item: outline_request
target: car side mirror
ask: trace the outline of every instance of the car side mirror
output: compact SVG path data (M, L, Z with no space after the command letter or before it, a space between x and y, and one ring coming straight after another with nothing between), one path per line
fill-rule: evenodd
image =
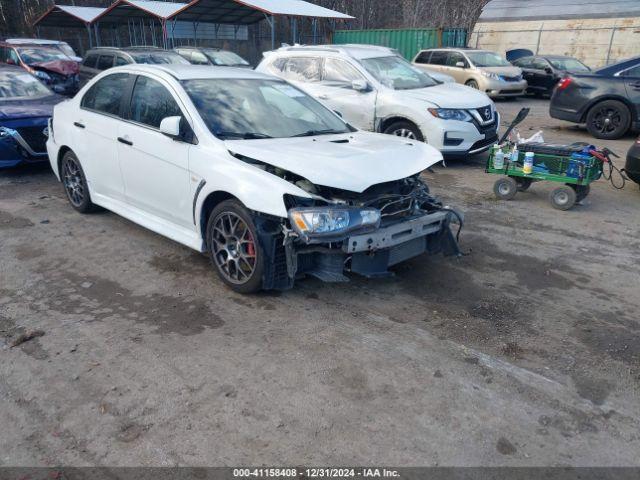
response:
M457 61L459 62L456 62L455 66L459 68L466 68L465 65L465 63L461 61Z
M180 128L182 117L180 116L174 116L170 117L167 117L162 120L160 126L160 132L165 135L173 139L181 139L181 132Z
M370 90L370 87L367 81L363 79L357 79L352 81L351 85L352 89L361 92L366 92Z

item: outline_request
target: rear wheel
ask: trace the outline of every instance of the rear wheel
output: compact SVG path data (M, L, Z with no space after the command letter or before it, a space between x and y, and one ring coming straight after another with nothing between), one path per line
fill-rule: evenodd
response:
M576 203L580 202L585 198L587 197L590 192L590 185L571 185L571 187L575 190L576 194Z
M416 125L411 122L407 121L397 121L392 123L387 127L385 128L383 133L420 141L424 141L424 137Z
M211 261L218 275L229 287L240 293L252 293L262 289L262 279L264 268L265 255L258 241L257 233L254 222L246 208L236 200L226 200L215 207L209 218L207 228L207 244Z
M81 213L88 213L97 211L101 208L92 203L85 175L78 159L74 152L68 150L64 155L60 165L60 175L69 202L74 209Z
M517 184L517 190L523 192L521 191L525 191L531 186L532 182L532 178L516 177L514 178Z
M494 184L494 188L493 189L494 193L498 199L506 200L510 200L514 198L518 190L517 184L514 178L508 177L502 177L497 180Z
M617 139L623 136L629 130L631 123L631 116L628 108L624 103L614 100L605 100L591 107L586 118L586 125L590 134L599 139Z
M553 207L559 210L567 210L573 207L576 202L577 198L576 191L572 187L567 185L562 186L558 187L551 191L549 197L551 203Z

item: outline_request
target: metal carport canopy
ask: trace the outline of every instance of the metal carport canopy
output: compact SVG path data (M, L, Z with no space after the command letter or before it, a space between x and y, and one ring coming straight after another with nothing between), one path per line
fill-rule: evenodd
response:
M256 23L268 16L283 16L340 19L353 19L354 17L301 0L193 0L181 10L174 13L171 17L184 21L225 24L246 25Z
M119 0L104 10L104 12L93 20L96 22L115 23L124 24L133 19L150 18L165 21L179 11L188 6L188 3L179 3L148 0Z
M54 5L34 22L34 26L72 28L84 27L90 24L107 9L106 8L92 7L83 7L63 5Z

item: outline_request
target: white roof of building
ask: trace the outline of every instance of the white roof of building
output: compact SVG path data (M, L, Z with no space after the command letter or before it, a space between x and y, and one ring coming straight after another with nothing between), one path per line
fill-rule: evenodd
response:
M158 17L165 18L169 18L180 10L184 9L189 3L178 3L161 1L147 0L127 0L127 2Z
M56 5L57 8L65 12L86 22L91 22L95 18L101 14L106 8L92 7L69 6L65 5Z
M355 18L349 15L322 7L318 5L301 0L242 0L242 2L237 2L273 15L279 15L302 16L326 18L334 18L350 19Z

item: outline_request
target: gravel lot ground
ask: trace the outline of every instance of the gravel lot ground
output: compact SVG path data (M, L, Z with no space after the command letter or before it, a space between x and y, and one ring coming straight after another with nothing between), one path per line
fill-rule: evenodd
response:
M108 212L81 217L68 205L61 187L47 168L13 170L0 176L0 465L226 465L253 464L360 465L640 465L640 287L640 192L634 183L619 192L599 180L584 203L565 213L553 210L546 199L551 184L537 184L510 202L496 202L491 191L495 177L483 173L484 155L453 163L426 176L433 190L466 213L467 223L461 237L464 258L419 258L397 267L395 278L371 281L355 277L349 284L324 284L312 278L299 282L293 291L246 296L233 294L215 278L207 258ZM592 141L583 130L548 118L545 100L516 100L497 104L507 121L526 103L534 109L522 128L524 135L544 127L547 141ZM14 348L9 347L22 332L41 329L45 334ZM623 155L632 142L632 136L607 145Z

